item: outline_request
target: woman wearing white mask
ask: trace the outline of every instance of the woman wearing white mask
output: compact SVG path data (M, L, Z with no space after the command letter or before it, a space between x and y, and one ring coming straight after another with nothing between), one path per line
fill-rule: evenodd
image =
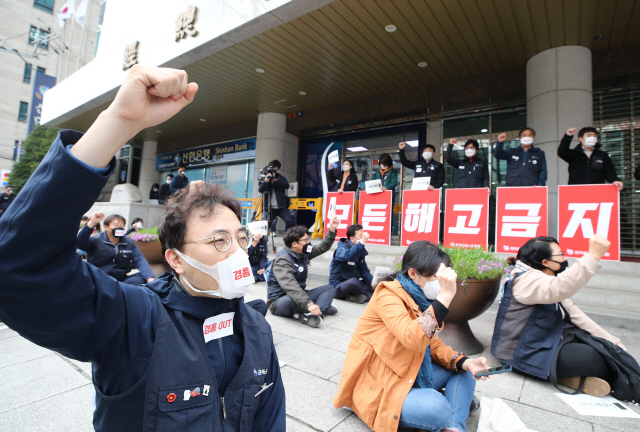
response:
M570 128L563 137L558 148L558 156L568 163L569 179L568 184L572 185L579 184L604 184L605 181L613 184L617 186L619 190L623 190L623 184L617 176L615 167L607 152L601 150L601 146L598 142L597 130L592 127L584 127L579 131L578 136L580 144L571 150L570 145L576 130L576 128Z
M423 150L422 155L418 157L418 161L411 161L407 159L404 151L406 144L404 141L399 144L400 151L399 153L401 164L406 167L414 170L414 177L431 177L429 188L431 190L441 188L445 181L445 172L443 164L435 160L434 161L435 147L428 143Z
M393 168L393 162L389 154L385 153L380 156L378 170L374 170L372 174L372 180L381 179L383 188L383 191L390 190L394 190L397 184L398 180L398 175L397 170Z
M456 139L452 138L448 144L445 157L446 161L458 171L458 179L457 188L483 188L489 186L489 180L488 163L485 159L478 157L479 145L478 141L474 139L467 140L464 146L465 157L463 160L453 157L453 148L457 143Z
M397 431L399 427L449 432L466 430L466 421L472 406L475 383L473 374L488 367L485 358L469 359L464 353L456 352L437 337L456 291L456 273L450 267L450 257L435 244L422 240L411 244L404 255L400 272L379 284L358 323L351 339L341 377L338 393L333 402L333 406L349 408L375 432ZM444 395L438 391L445 387Z
M531 128L527 127L519 132L520 146L513 148L504 149L504 143L506 139L506 133L501 133L498 138L498 141L494 150L494 155L497 160L507 160L506 186L545 186L547 178L547 170L545 154L541 149L533 146L535 135L535 131Z
M355 168L350 160L344 160L339 175L336 175L337 167L335 163L329 166L328 179L330 181L338 184L338 193L356 191L358 188L358 178L355 172Z

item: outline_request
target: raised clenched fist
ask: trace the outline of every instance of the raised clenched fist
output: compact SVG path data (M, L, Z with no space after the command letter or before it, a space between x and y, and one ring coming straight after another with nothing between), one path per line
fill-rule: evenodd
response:
M105 218L105 214L102 212L93 212L91 216L89 222L88 220L87 224L89 228L93 228L97 225Z
M406 144L406 142L400 142L399 145L399 149L403 150L405 148Z
M370 236L371 235L367 232L363 232L360 241L360 243L364 245L365 244L366 244Z
M597 261L601 259L608 250L611 244L610 241L605 238L598 235L596 235L589 239L589 249L588 254Z
M457 139L453 138L451 138L449 142L452 145L456 145L457 143Z
M574 127L569 129L568 129L566 133L569 136L573 136L575 133L577 129Z
M500 142L501 143L505 141L507 136L506 137L506 133L501 133L498 137L498 142Z

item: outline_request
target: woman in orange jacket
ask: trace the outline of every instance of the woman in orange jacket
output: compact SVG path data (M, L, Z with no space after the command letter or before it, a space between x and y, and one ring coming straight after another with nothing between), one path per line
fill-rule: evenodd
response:
M426 241L418 241L411 244L404 255L401 271L386 282L380 283L359 321L351 340L345 361L338 392L333 402L334 406L351 409L375 432L396 432L399 426L434 431L465 431L475 386L473 374L488 367L485 358L469 359L465 354L453 351L437 337L456 291L456 273L450 267L450 257L435 245ZM443 395L437 391L447 387Z

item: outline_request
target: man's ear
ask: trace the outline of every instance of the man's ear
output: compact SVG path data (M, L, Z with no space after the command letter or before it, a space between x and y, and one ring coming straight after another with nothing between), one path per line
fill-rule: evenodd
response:
M173 250L167 249L165 252L165 258L167 262L177 274L184 274L184 268L181 262L179 257Z

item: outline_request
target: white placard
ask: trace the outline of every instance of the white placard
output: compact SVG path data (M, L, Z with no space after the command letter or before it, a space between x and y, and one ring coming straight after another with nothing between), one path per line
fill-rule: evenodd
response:
M338 150L335 150L328 155L328 161L330 165L334 163L340 162L339 161L340 159Z
M255 221L247 224L247 229L253 234L260 234L263 236L267 236L268 234L268 221Z
M373 280L372 282L377 286L378 283L385 279L388 275L392 273L392 271L390 267L382 266L376 266L373 276Z
M640 418L639 414L632 410L624 403L610 396L596 397L584 394L570 395L562 393L554 393L571 407L580 415L591 416L616 417Z
M375 179L377 180L366 181L365 184L365 190L367 194L370 194L383 192L381 179Z
M430 177L414 177L411 190L428 190L428 189L430 185Z
M327 213L327 217L330 221L331 220L336 217L336 212L337 198L333 196L330 200L328 209Z
M224 166L214 166L210 167L209 182L210 183L225 183L226 181L226 165L222 165Z
M297 198L298 194L298 182L290 182L289 185L290 185L288 190L287 191L287 196L289 196L291 198Z
M233 321L235 312L230 312L211 317L206 319L203 324L203 332L205 343L207 343L212 340L228 336L233 334Z

